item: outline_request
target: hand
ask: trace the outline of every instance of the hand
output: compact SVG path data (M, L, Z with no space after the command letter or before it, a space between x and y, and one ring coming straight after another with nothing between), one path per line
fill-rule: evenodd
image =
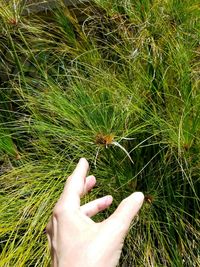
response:
M119 260L125 236L133 219L141 207L143 202L144 197L142 193L138 192L132 194L122 201L114 213L107 219L99 223L95 223L90 217L107 208L112 204L112 196L106 196L88 203L80 207L80 198L93 188L96 182L95 176L90 176L86 177L89 165L86 159L82 158L73 172L67 180L64 190L53 211L52 217L47 226L47 235L51 250L52 260L52 267L113 267L117 265Z

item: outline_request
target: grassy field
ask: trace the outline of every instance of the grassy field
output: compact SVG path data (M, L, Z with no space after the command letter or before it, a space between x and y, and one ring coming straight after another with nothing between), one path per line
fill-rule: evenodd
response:
M80 157L87 157L91 167L90 172L97 177L98 185L90 194L83 199L83 203L101 196L111 193L115 199L111 208L93 219L97 221L107 217L115 209L122 199L134 191L142 191L145 195L145 202L139 215L135 220L126 239L120 264L122 267L200 266L199 245L200 235L199 230L200 150L200 5L198 0L183 1L179 0L142 0L138 1L96 0L93 4L80 7L78 13L82 20L78 21L77 11L70 10L59 1L56 8L46 14L26 15L26 1L11 1L1 0L0 8L0 160L0 266L6 267L37 266L48 266L50 259L45 232L45 228L53 207L62 191L66 179L75 166Z

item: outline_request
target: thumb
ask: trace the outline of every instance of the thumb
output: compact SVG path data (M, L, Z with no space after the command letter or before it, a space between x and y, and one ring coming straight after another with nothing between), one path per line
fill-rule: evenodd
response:
M124 236L126 234L133 219L136 215L140 209L142 205L144 200L144 196L143 193L139 192L135 192L121 202L118 207L112 215L110 216L108 220L110 220L115 224L119 225L121 230L122 230L121 234Z

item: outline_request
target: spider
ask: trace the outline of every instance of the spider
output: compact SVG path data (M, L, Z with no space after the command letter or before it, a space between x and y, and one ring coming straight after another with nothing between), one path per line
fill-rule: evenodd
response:
M108 148L108 145L113 145L118 147L125 152L128 157L133 164L135 164L134 163L130 155L126 149L116 141L114 139L114 134L108 134L98 133L95 138L95 144L99 145L99 148L98 146L97 151L94 162L95 167L96 167L96 163L97 159L101 146L106 146L104 147ZM132 140L136 138L128 138L122 137L120 141L123 140Z
M146 194L144 199L146 203L147 201L148 204L152 204L153 200L154 200L153 196L148 194L147 196Z
M11 19L10 19L9 23L15 26L19 23L18 22L17 19L13 18Z

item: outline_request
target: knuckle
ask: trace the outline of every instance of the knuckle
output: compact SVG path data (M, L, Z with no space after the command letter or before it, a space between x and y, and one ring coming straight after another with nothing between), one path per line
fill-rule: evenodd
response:
M57 218L58 218L63 214L64 210L62 206L57 204L56 205L53 210L53 216Z
M44 229L46 229L46 233L50 233L51 231L51 219L47 224L46 228Z
M71 212L70 208L66 205L63 205L59 203L57 203L54 208L53 211L53 217L57 219L61 219L64 218L65 220L69 218L71 216Z
M101 203L97 203L96 206L96 211L99 212L103 210L103 204Z

